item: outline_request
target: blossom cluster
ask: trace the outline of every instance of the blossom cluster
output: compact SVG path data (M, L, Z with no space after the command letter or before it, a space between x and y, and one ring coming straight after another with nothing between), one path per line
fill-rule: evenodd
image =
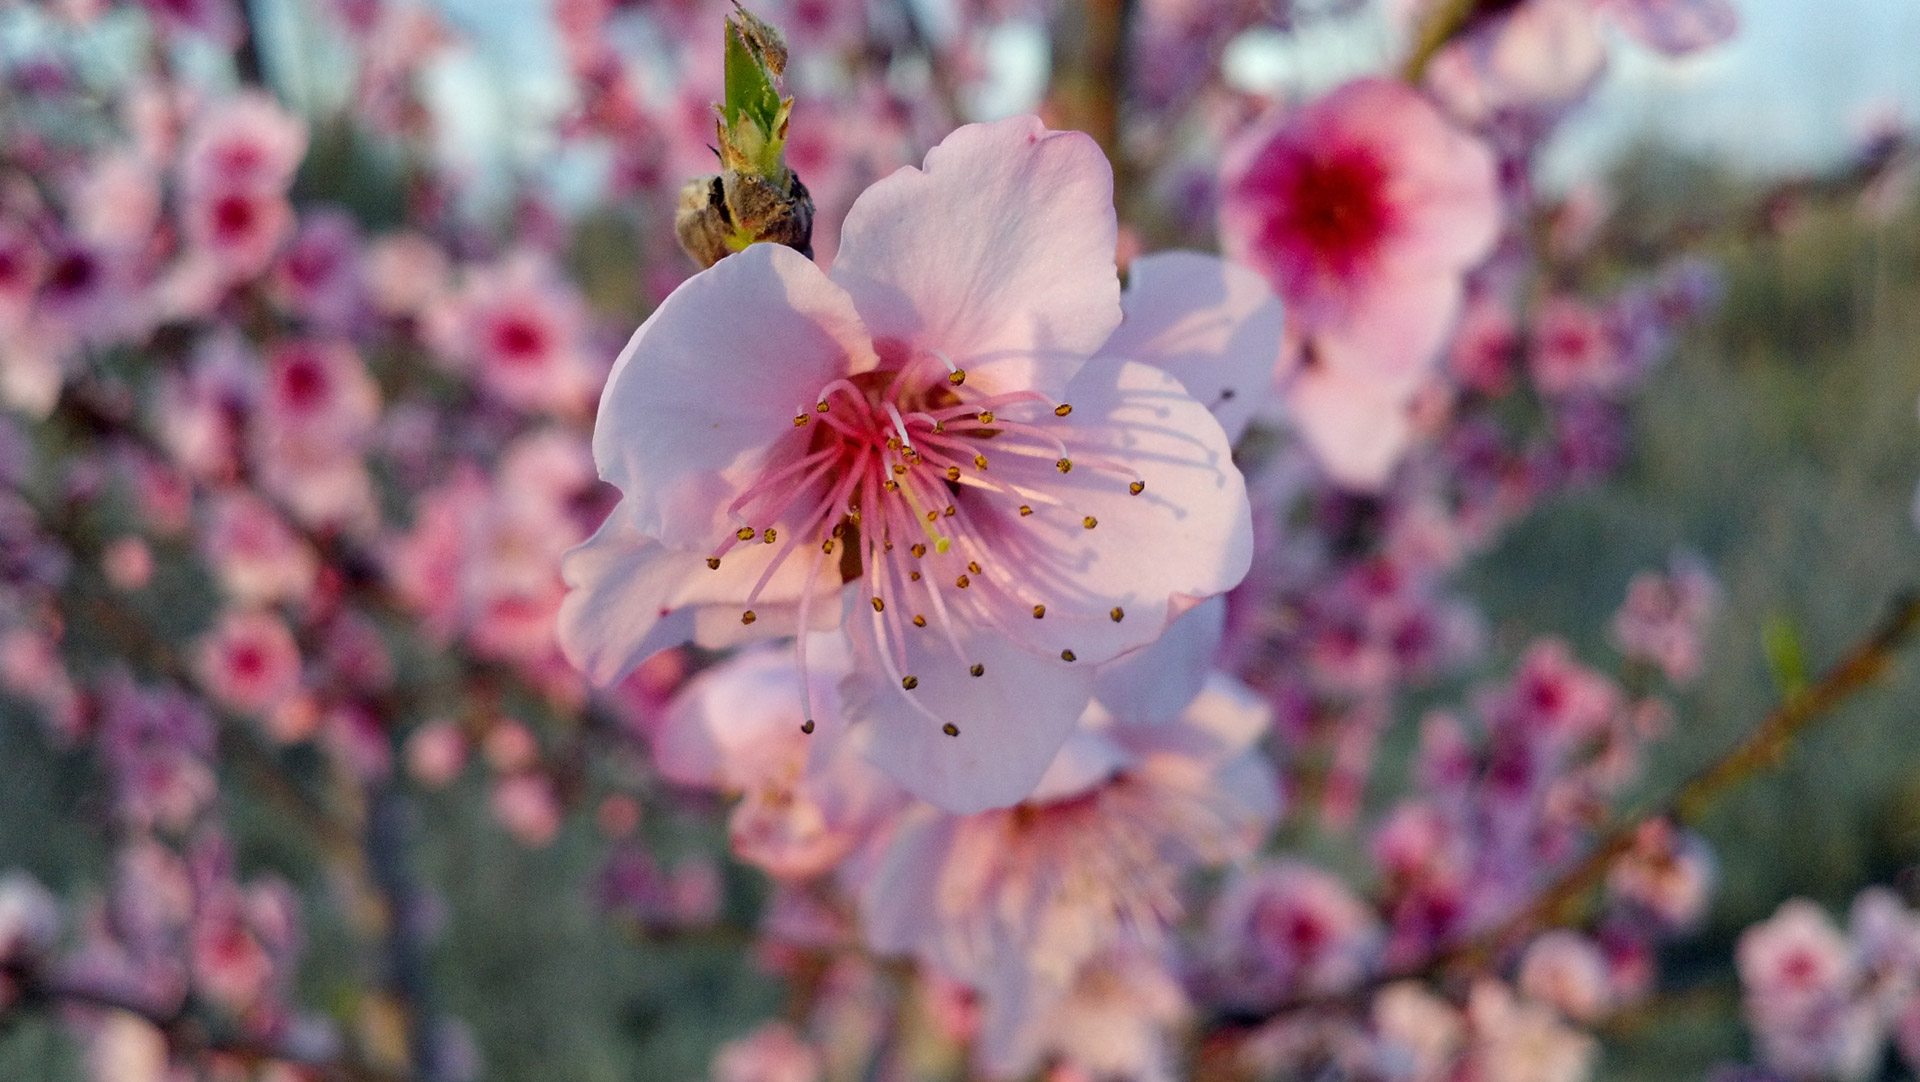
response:
M1597 271L1604 198L1537 191L1537 158L1607 64L1605 25L1666 56L1714 48L1736 29L1726 0L1577 0L1399 5L1417 62L1290 102L1247 95L1218 72L1230 40L1350 16L1355 3L948 4L947 8L778 0L747 25L778 111L777 157L810 204L804 243L723 233L696 267L675 245L690 179L734 167L724 104L742 91L723 4L554 0L549 75L565 105L494 133L521 153L502 186L456 149L470 103L444 88L477 45L431 4L291 0L278 6L326 47L300 58L239 0L69 0L0 9L0 684L52 758L86 764L93 866L0 877L0 1018L55 1007L96 1081L486 1078L485 1046L429 994L451 886L420 878L421 802L459 808L532 850L587 836L599 870L577 886L602 919L645 943L745 932L750 964L785 979L793 1008L717 1050L712 1080L1304 1077L1437 1082L1576 1082L1593 1076L1599 1023L1657 994L1660 948L1702 923L1717 872L1706 842L1670 813L1622 818L1674 716L1669 693L1699 676L1720 588L1691 555L1633 579L1610 626L1552 629L1610 638L1613 668L1550 634L1499 644L1460 574L1534 509L1615 476L1631 449L1630 407L1720 286L1714 265L1687 251ZM1880 891L1857 904L1850 936L1802 902L1746 933L1736 958L1760 1068L1787 1078L1863 1078L1887 1045L1920 1049L1920 918ZM1011 33L1049 30L1056 63L1038 114L988 118ZM1114 38L1119 72L1084 50Z

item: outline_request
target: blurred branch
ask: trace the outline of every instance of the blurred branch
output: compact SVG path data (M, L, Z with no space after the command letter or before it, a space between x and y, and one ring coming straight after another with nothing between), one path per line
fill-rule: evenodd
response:
M1054 114L1049 126L1083 131L1095 138L1114 169L1116 207L1124 207L1132 176L1122 144L1122 122L1127 94L1128 52L1138 0L1082 0L1062 7L1053 37L1052 78L1047 100Z
M1883 677L1903 649L1920 637L1920 591L1900 595L1875 630L1855 645L1815 683L1774 710L1733 749L1692 776L1668 796L1622 822L1599 840L1586 856L1557 875L1525 905L1497 924L1467 939L1441 948L1418 962L1380 973L1348 992L1335 996L1309 995L1295 997L1255 1016L1233 1020L1220 1030L1222 1039L1203 1048L1201 1078L1233 1077L1225 1063L1238 1045L1229 1035L1244 1034L1264 1022L1297 1011L1364 1004L1376 990L1402 980L1435 978L1456 970L1487 968L1540 928L1569 923L1568 910L1603 882L1615 861L1630 851L1640 830L1649 823L1665 820L1693 823L1720 797L1743 781L1780 764L1797 736Z
M1423 79L1428 65L1445 46L1482 22L1518 6L1520 0L1437 0L1428 16L1419 24L1412 49L1403 66L1403 75L1407 82L1417 84Z
M1883 677L1901 650L1920 634L1920 593L1901 594L1875 632L1849 650L1817 683L1788 699L1724 756L1705 767L1665 799L1613 828L1582 860L1560 874L1526 906L1495 927L1433 960L1428 969L1495 959L1539 927L1556 921L1592 889L1600 885L1616 860L1630 851L1640 830L1649 823L1665 820L1694 824L1715 801L1738 784L1783 763L1794 742L1807 728Z

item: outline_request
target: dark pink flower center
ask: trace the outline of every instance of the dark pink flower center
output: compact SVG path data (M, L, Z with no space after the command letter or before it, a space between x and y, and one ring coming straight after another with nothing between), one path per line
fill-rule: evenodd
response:
M545 328L537 322L523 315L514 314L495 321L492 337L493 350L502 361L510 365L519 366L539 361L548 350L548 336Z
M1264 242L1317 270L1345 279L1371 263L1391 225L1392 213L1386 194L1387 171L1377 156L1366 148L1350 148L1324 155L1283 147L1270 166L1256 173L1252 182L1267 192L1275 207Z
M1063 475L1079 467L1114 477L1136 495L1145 485L1126 465L1071 452L1070 407L1031 390L985 395L966 386L966 374L936 354L921 353L891 368L833 380L795 412L795 433L759 479L728 508L740 525L715 547L707 563L716 570L729 551L745 543L781 546L748 596L743 622L755 621L751 606L778 569L796 552L807 555L809 588L827 559L835 561L844 582L862 582L869 597L874 634L891 677L911 692L918 684L901 645L909 634L943 635L960 653L958 627L1000 623L1010 611L1045 619L1051 590L1044 577L1049 555L1020 528L1036 506L1058 502L1029 484L1017 484L991 469L992 461L1040 460ZM800 624L805 627L813 590L801 597ZM1099 618L1120 621L1125 614L1117 608ZM984 675L983 663L970 664L971 676Z

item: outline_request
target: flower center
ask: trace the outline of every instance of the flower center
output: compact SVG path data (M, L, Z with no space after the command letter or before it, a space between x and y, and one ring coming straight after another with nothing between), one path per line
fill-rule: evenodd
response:
M1388 229L1391 213L1385 199L1385 169L1374 155L1358 148L1320 157L1295 151L1274 170L1272 190L1280 209L1271 226L1274 242L1296 251L1308 261L1339 277L1350 276L1368 262Z
M1071 407L1032 390L987 394L966 385L966 373L938 353L924 351L894 370L874 371L831 381L792 418L796 433L785 456L777 452L763 475L728 508L739 524L713 550L706 563L715 570L737 545L780 545L748 596L742 622L755 622L752 604L780 568L798 552L809 563L799 607L801 686L806 688L804 634L821 561L835 558L843 583L862 583L884 667L910 693L920 684L907 661L905 645L912 634L944 635L955 657L965 657L961 628L988 625L1004 630L1012 612L1046 619L1049 599L1045 552L1021 527L1038 506L1059 506L1061 499L1026 480L1036 459L1063 476L1078 467L1121 477L1135 495L1145 483L1127 466L1072 451ZM972 678L986 674L982 660L963 662ZM958 728L919 705L951 737ZM1021 463L1020 470L993 470L994 461ZM1117 608L1099 618L1118 621L1125 615ZM1081 526L1096 529L1096 518L1085 516Z

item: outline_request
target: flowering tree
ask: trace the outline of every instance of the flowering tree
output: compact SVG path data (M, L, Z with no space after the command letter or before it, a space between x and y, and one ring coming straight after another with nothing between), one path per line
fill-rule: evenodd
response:
M1354 17L1355 4L858 4L788 0L768 9L554 0L549 26L564 109L492 133L532 145L501 181L451 153L463 100L434 90L465 36L433 7L375 0L65 2L0 7L0 538L0 668L12 726L66 766L53 819L84 819L83 870L0 877L0 1026L53 1016L95 1082L225 1079L451 1082L490 1075L438 964L450 885L423 871L429 798L535 849L595 827L597 918L656 944L710 944L783 980L789 1006L712 1057L718 1082L878 1079L1343 1079L1391 1082L1569 1082L1595 1077L1601 1027L1654 1001L1664 951L1700 927L1718 874L1698 816L1883 673L1920 626L1920 601L1903 601L1812 677L1790 624L1768 633L1781 699L1724 754L1671 788L1656 761L1723 595L1712 570L1685 554L1634 579L1610 626L1611 667L1548 632L1497 651L1466 569L1534 510L1611 480L1628 458L1630 409L1684 326L1716 303L1721 276L1683 234L1621 265L1602 258L1592 191L1555 199L1535 186L1541 149L1623 46L1676 56L1717 47L1738 25L1725 0L1439 0L1399 5L1397 65L1304 97L1264 101L1219 74L1229 41ZM1734 953L1755 1064L1725 1078L1866 1079L1892 1057L1920 1069L1920 912L1880 887L1859 896L1846 929L1804 899L1744 933ZM1779 190L1770 208L1844 198L1893 214L1912 155L1885 134L1844 174ZM1051 51L1040 115L985 116L1008 70L991 43L1042 28Z

